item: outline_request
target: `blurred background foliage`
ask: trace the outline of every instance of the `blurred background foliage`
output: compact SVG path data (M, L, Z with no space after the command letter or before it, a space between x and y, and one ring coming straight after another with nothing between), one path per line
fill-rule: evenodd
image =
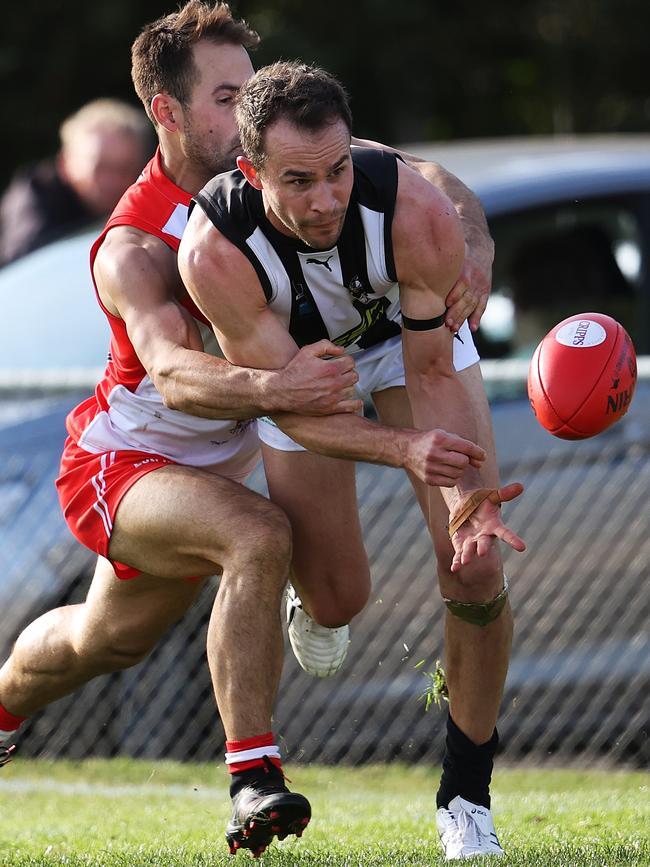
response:
M280 57L315 61L339 75L351 94L357 134L391 143L493 136L585 132L647 131L650 127L650 94L647 75L650 4L642 0L494 0L489 4L460 0L327 0L234 0L231 6L260 32L264 42L253 58L257 67ZM130 44L144 24L177 7L167 0L66 0L25 0L5 12L0 37L0 77L6 120L0 187L18 164L56 151L58 123L83 103L98 96L116 96L135 102L130 80Z

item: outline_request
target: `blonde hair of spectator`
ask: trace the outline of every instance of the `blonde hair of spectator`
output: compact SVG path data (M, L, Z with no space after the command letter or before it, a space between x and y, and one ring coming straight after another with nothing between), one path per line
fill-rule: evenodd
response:
M147 150L151 141L150 127L146 116L140 109L120 100L109 98L99 98L86 104L64 120L60 128L60 138L62 149L66 150L73 146L78 139L87 134L99 131L107 130L129 134L142 142L143 152Z

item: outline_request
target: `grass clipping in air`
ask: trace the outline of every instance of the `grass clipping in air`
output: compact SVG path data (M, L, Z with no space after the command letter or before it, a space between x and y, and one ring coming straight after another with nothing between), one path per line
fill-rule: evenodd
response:
M424 709L427 713L433 703L440 708L443 701L449 702L449 693L445 673L439 660L436 660L434 672L426 671L422 673L428 681L419 700L424 700ZM419 669L425 664L425 660L422 660L413 667Z

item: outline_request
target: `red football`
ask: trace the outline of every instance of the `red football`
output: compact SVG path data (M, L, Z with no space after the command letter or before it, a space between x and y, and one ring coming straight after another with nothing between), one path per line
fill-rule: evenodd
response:
M585 439L599 434L622 417L631 403L637 376L635 351L631 340L624 328L611 317L598 313L584 313L567 318L554 327L541 341L535 352L530 365L528 379L528 394L533 411L540 424L554 436L570 440Z

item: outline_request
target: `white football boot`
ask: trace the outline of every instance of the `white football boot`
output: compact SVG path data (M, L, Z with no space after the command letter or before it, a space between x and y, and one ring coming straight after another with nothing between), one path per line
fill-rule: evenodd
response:
M337 628L330 628L319 625L304 610L294 588L289 584L287 590L287 606L286 611L289 639L295 656L300 666L310 675L323 678L334 675L342 666L347 654L349 642L349 626L345 625Z
M495 830L490 810L485 807L472 803L457 795L449 804L447 808L438 808L436 815L436 824L445 853L446 860L460 860L483 856L504 856L505 852L500 846Z

